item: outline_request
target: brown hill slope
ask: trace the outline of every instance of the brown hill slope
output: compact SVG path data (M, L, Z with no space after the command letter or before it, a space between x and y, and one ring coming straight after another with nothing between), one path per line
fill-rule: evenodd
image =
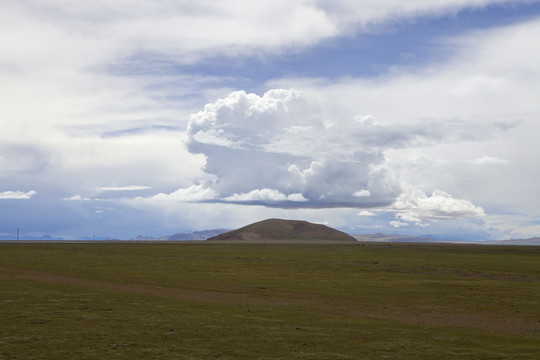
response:
M310 223L306 221L274 219L269 219L254 223L233 231L218 235L207 240L221 240L247 242L263 242L267 241L278 242L306 242L313 241L318 242L322 241L329 242L345 242L356 243L357 240L345 233L324 225Z

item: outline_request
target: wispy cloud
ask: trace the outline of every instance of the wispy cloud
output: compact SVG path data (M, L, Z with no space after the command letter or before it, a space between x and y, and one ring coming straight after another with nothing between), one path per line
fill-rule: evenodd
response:
M277 190L271 189L256 189L246 193L240 194L236 193L222 200L229 202L267 204L275 202L304 202L309 201L300 193L294 193L286 195Z
M201 202L216 199L218 194L212 189L201 184L194 185L187 188L182 188L168 194L164 193L160 193L150 198L149 200L153 201L157 201L188 202ZM142 200L144 198L139 198Z
M464 163L468 164L477 165L503 165L508 164L507 160L495 157L489 156L486 155L479 158L469 160L465 160Z
M152 187L146 186L134 185L131 185L127 186L122 186L102 187L96 187L95 190L99 192L114 191L135 191L152 189Z
M63 198L63 200L68 201L90 201L93 199L86 197L82 197L82 196L78 194L70 197Z
M390 223L389 223L392 227L397 228L402 227L409 226L409 223L399 221L393 220L395 221L390 221Z
M27 192L17 191L8 191L0 192L0 200L10 199L23 200L27 200L37 193L35 190L31 190Z
M356 214L359 216L369 216L369 217L373 216L377 216L377 214L371 211L365 210L362 211Z

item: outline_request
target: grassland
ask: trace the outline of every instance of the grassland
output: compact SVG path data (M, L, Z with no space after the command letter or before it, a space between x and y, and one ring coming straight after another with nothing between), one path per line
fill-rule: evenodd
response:
M537 359L540 352L540 247L411 244L319 245L172 243L165 244L112 243L108 244L0 244L0 359Z

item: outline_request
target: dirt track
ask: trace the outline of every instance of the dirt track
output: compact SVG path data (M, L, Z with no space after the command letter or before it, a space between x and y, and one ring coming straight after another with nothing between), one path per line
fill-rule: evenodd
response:
M109 291L147 296L153 296L187 301L217 303L244 305L250 304L261 305L278 305L303 306L307 305L306 301L279 297L258 296L250 294L240 293L231 293L193 289L186 289L171 287L166 287L132 283L124 283L75 277L28 270L22 270L3 267L0 267L0 278L5 279L14 279L29 280L52 284Z

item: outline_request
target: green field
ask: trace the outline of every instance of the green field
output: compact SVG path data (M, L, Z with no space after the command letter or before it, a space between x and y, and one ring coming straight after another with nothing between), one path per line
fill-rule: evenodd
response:
M427 244L303 245L178 243L110 243L74 244L0 244L0 359L538 359L540 352L540 247Z

